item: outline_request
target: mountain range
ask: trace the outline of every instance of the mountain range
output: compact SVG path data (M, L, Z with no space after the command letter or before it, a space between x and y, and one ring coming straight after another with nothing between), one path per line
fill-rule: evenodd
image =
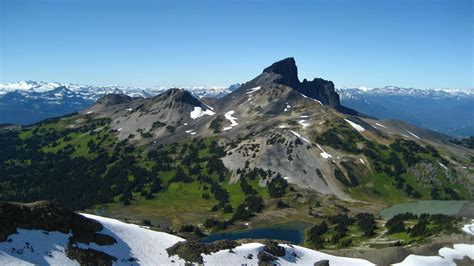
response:
M4 125L0 127L0 200L22 202L48 200L85 213L141 222L158 230L177 234L189 240L201 240L209 234L224 230L241 230L288 223L302 223L306 224L302 245L308 248L329 250L367 259L384 265L403 261L415 244L424 250L437 250L447 245L466 245L454 258L462 260L474 242L459 230L472 216L473 205L465 202L474 198L474 150L446 135L399 120L386 119L380 120L344 105L332 81L320 78L300 81L295 59L287 58L269 65L258 75L221 97L197 97L187 90L173 88L149 97L120 93L106 93L92 104L77 112L28 125ZM279 262L287 263L327 257L301 248L272 243L244 246L246 256L234 244L216 249L191 242L183 244L171 236L163 236L164 241L173 238L175 246L163 254L164 246L158 245L156 259L177 260L169 257L175 256L198 264L203 258L221 260L233 258L231 264L245 263L244 255L252 262ZM79 261L98 251L106 261L134 259L133 256L119 256L115 248L122 249L132 237L119 235L116 245L108 236L120 233L107 228L117 222L94 216L84 216L102 224L106 230L65 211L60 214L74 217L93 231L83 237L62 227L54 241L60 239ZM457 200L459 217L432 214L400 214L385 218L380 216L380 210L393 204L417 200ZM6 209L14 208L11 217L20 217L16 224L5 227L7 237L14 230L25 229L52 230L50 221L33 228L22 212L29 206L15 208L7 204ZM205 257L211 250L232 253L234 249L238 256ZM15 243L20 243L33 232L21 232ZM54 215L55 211L47 209L38 211L40 216ZM387 254L380 255L374 248L387 248ZM346 263L330 257L331 264ZM135 258L146 261L151 257Z
M474 119L471 114L474 110L474 91L470 90L448 89L417 89L389 86L382 88L369 88L365 87L351 88L336 88L341 101L344 105L367 115L381 119L397 119L409 122L415 125L457 137L466 137L474 135ZM119 93L134 97L153 97L169 88L163 87L100 86L82 85L63 83L55 83L28 81L20 81L20 82L0 84L0 123L10 124L30 124L44 119L63 115L87 108L104 95L112 93ZM184 88L197 98L219 98L236 90L242 84L235 84L228 87L192 87ZM293 84L291 85L305 88L303 84Z
M474 90L446 89L417 89L388 86L383 88L369 88L365 87L351 88L336 88L341 102L346 106L367 115L381 119L397 119L409 122L415 125L457 137L466 137L474 135L474 119L471 115L474 111ZM102 86L80 85L75 84L27 81L0 84L0 123L10 124L30 124L44 119L63 115L87 108L104 95L114 93L119 93L134 97L153 97L169 89L165 87ZM197 98L220 98L236 90L242 84L235 84L228 87L192 87L184 88ZM299 84L290 84L295 80L293 76L286 82L291 86L304 88L310 83L306 80ZM326 99L332 101L336 99Z
M107 94L115 93L124 94L134 97L152 97L168 89L165 87L141 87L119 86L101 86L83 85L64 83L27 81L22 81L18 82L0 84L0 123L13 124L31 124L48 118L60 116L81 110L91 105L98 99ZM221 97L227 94L239 86L239 83L228 87L190 87L185 89L191 92L195 97Z
M425 90L409 88L402 88L390 86L382 88L368 88L364 87L356 88L338 88L337 91L340 95L342 103L363 113L381 119L398 119L412 123L420 127L426 128L454 136L461 137L465 137L474 135L474 90L461 90L451 89L439 90L429 89Z

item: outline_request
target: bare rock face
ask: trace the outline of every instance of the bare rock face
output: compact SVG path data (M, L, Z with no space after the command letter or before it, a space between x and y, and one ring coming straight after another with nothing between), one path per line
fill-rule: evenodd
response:
M285 85L297 89L300 82L298 78L298 73L296 63L294 58L290 57L274 63L270 66L264 69L263 73L275 74L280 77L275 78L273 82L279 84Z
M329 266L330 264L329 265L329 260L321 260L316 262L315 261L314 266Z
M280 84L288 86L303 94L308 97L318 100L323 104L331 107L343 113L355 114L358 113L341 105L338 93L336 93L333 81L324 80L320 78L316 78L311 81L303 80L303 82L299 82L297 66L294 58L290 57L277 62L264 69L262 75L269 75L274 77L270 79L272 83Z
M96 104L99 104L105 106L103 107L108 107L114 105L126 103L131 101L133 98L124 94L108 94L97 100Z

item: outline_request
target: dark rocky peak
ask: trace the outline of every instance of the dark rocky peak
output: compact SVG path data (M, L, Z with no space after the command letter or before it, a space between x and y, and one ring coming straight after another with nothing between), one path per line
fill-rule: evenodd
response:
M189 92L187 90L174 88L166 91L154 97L154 102L165 102L170 104L171 105L180 104L196 106L202 106L202 103L197 99Z
M290 57L277 62L266 68L261 75L275 74L275 77L265 77L267 82L271 79L271 82L288 86L308 97L321 101L322 104L329 106L341 112L353 115L357 114L357 112L341 105L338 93L336 93L333 81L326 80L319 78L315 78L311 81L304 79L303 82L299 82L297 67L294 58Z
M298 77L298 71L295 60L294 58L290 57L277 62L264 69L262 73L253 79L243 84L240 88L228 95L216 101L216 105L220 108L229 108L226 106L231 106L242 103L243 101L247 100L249 92L258 87L263 88L259 92L259 94L267 93L267 96L275 94L263 89L269 87L274 87L275 84L286 86L307 97L315 99L319 101L324 105L329 106L340 112L353 115L358 114L357 112L341 105L340 102L339 96L336 92L332 81L316 78L311 81L305 80L301 83Z
M280 75L273 82L280 84L289 86L295 88L300 83L298 77L298 72L295 60L293 57L290 57L274 63L270 66L264 69L263 73L274 74Z
M130 102L133 98L124 94L107 94L97 100L96 104L104 105L106 107Z
M334 107L336 107L340 105L339 99L339 95L335 92L334 83L330 81L319 78L316 78L311 81L303 80L297 90L301 93L309 97L320 100L324 105L328 105Z

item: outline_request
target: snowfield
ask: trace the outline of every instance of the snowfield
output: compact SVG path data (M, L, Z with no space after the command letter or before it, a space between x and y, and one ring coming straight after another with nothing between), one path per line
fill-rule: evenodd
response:
M348 123L355 129L359 132L364 132L365 130L365 128L364 128L358 124L351 121L347 119L343 119Z
M113 219L87 214L81 214L86 217L100 222L104 228L100 233L106 234L115 238L118 243L108 246L101 246L94 243L89 245L79 244L79 248L90 248L107 253L117 258L117 263L130 264L126 261L132 257L138 259L137 263L145 265L167 265L172 264L171 260L181 264L185 263L177 257L169 257L166 248L170 247L176 243L185 239L166 233L149 230L133 224L129 224Z
M200 107L194 107L194 109L195 110L191 111L190 116L192 119L195 119L205 115L209 115L211 116L215 114L213 111L209 110L204 110Z
M439 256L428 256L410 255L404 259L401 263L392 265L409 266L428 265L432 266L439 265L439 266L446 265L456 265L453 259L458 259L462 260L464 256L467 256L474 260L474 245L464 244L454 244L452 248L445 247L441 248L438 252Z
M40 230L29 230L17 229L18 233L10 235L11 242L0 242L0 265L79 265L78 262L67 257L65 249L67 246L68 238L73 234L65 234L58 232L47 232Z
M274 265L312 265L316 262L322 260L329 260L329 265L333 266L360 265L375 265L367 260L341 257L334 256L295 245L290 245L282 244L286 251L285 257L278 258ZM259 243L249 243L237 247L231 250L223 250L207 255L203 255L203 260L206 265L258 265L258 260L257 255L259 251L263 249L264 245Z
M84 249L89 248L104 252L117 258L115 265L185 265L185 261L181 259L176 255L169 257L166 249L177 243L185 240L179 237L166 233L153 231L137 225L125 223L117 220L89 214L81 214L100 223L104 226L100 233L111 236L117 240L116 244L100 246L94 243L88 245L80 243L76 246ZM0 265L80 265L77 261L73 260L66 256L66 250L68 239L71 235L58 232L48 232L40 230L28 230L18 229L18 234L11 234L8 241L0 243ZM336 256L295 245L280 244L285 248L285 256L276 258L275 265L312 265L319 260L328 260L330 265L334 266L341 265L375 265L369 261L361 259ZM209 254L202 254L204 265L258 265L258 252L262 250L264 245L260 243L248 243L235 247L232 251L228 249ZM453 259L462 259L465 255L474 260L474 245L464 244L454 244L453 248L445 247L440 249L437 256L426 256L410 255L397 265L454 265ZM466 224L462 229L467 233L474 235L474 219L471 224Z

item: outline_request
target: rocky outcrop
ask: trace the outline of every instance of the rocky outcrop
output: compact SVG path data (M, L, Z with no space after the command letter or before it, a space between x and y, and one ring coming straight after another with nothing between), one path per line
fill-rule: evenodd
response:
M113 262L116 261L116 258L107 254L103 252L91 249L82 249L72 245L69 245L67 249L67 256L78 261L82 265L101 265L99 266L113 265ZM134 261L129 261L132 262Z
M118 242L112 237L104 234L98 233L103 227L99 222L92 220L63 207L62 205L45 201L30 203L18 203L0 202L0 243L8 240L9 235L17 233L17 229L35 230L56 231L66 234L72 234L68 241L68 247L67 252L70 257L78 260L81 264L94 265L110 265L115 258L104 253L92 250L81 249L77 247L78 243L88 244L93 243L100 245L112 245Z
M329 260L321 260L316 262L315 261L314 266L329 266L330 264L329 265Z
M220 240L222 241L217 241L207 244L202 243L197 241L187 241L179 242L167 249L169 256L178 255L182 259L188 262L194 263L198 263L202 264L203 262L202 254L209 254L221 250L228 249L232 249L239 245L237 242L229 240Z
M285 248L281 246L279 246L278 242L272 240L269 240L265 241L265 246L263 250L277 257L281 257L285 256Z

